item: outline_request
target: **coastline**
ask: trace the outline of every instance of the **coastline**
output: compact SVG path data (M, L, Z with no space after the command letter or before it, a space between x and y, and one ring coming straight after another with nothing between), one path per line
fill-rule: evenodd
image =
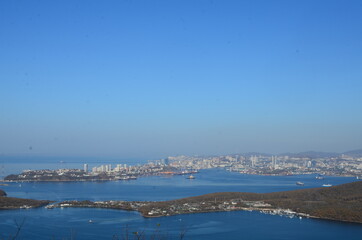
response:
M303 189L283 192L261 193L229 192L220 192L185 198L166 201L116 201L112 200L106 201L97 201L93 202L88 200L82 201L65 201L47 206L47 208L81 207L92 208L105 208L132 211L138 211L144 218L155 217L159 217L195 213L200 213L230 211L259 211L263 213L275 215L283 215L291 217L302 217L340 221L358 223L362 223L361 198L362 200L362 182L355 182L340 185L328 188L319 188Z
M84 179L80 178L66 179L49 179L51 178L45 179L36 178L34 179L22 179L18 178L12 179L5 179L9 176L7 176L3 179L0 179L0 186L5 186L9 185L6 183L12 183L35 182L96 182L119 181L129 181L134 179L124 179L106 178L104 179L100 178ZM307 176L308 175L314 175L317 173L309 173L287 174L273 174L255 173L241 172L239 173L244 175L261 176L276 176L289 177L303 175ZM146 174L144 175L135 175L136 179L139 178L147 177L162 176L170 176L187 175L185 174ZM352 177L352 178L356 177L355 175L347 174L331 174L329 175L325 175L323 176L330 177ZM21 174L13 174L13 176L17 176Z
M361 199L362 199L362 181L355 181L355 182L338 185L327 188L320 187L314 188L305 188L282 192L257 193L245 192L225 192L211 193L199 196L189 197L165 201L118 201L120 200L98 201L94 202L86 200L82 201L66 201L60 202L46 206L46 208L65 207L94 208L114 209L139 212L144 218L151 218L184 214L199 213L235 211L257 211L268 214L275 215L283 215L295 217L304 217L345 222L362 223ZM13 209L39 207L39 205L24 204L8 205L2 205L4 209ZM77 182L75 181L66 181L69 182Z
M191 212L186 212L162 215L149 215L139 210L135 209L122 208L116 207L94 206L79 205L69 206L60 206L54 205L54 207L50 207L50 209L55 208L90 208L107 209L127 211L131 211L138 212L142 217L147 218L156 218L174 216L188 214L210 213L215 212L229 212L240 211L259 212L265 214L282 216L292 218L296 217L303 218L308 218L322 220L350 223L358 224L362 224L362 221L351 221L331 218L321 217L315 216L300 212L295 212L288 209L264 208L250 208L230 209L218 210L220 209ZM285 212L283 213L278 213L276 212Z
M54 203L54 201L46 200L23 199L19 198L9 197L4 196L0 196L0 211L3 210L7 210L26 209L37 208L46 206L49 204Z

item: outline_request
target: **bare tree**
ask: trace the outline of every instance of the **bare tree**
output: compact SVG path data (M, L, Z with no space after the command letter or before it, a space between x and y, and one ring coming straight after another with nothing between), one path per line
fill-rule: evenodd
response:
M8 239L11 240L15 240L18 236L25 222L25 218L24 217L20 223L18 223L18 222L15 218L14 222L16 227L16 232L13 237L11 234Z

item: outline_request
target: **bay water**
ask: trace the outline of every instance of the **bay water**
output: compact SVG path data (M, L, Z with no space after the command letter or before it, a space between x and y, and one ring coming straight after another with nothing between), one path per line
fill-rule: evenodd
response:
M227 239L361 239L362 233L362 225L349 223L303 218L303 219L269 215L256 212L243 211L190 214L156 218L143 218L139 213L116 210L102 209L72 208L54 209L37 208L37 209L6 210L0 211L0 239L7 239L17 231L17 225L24 223L17 239L77 239L81 240L98 239L125 239L126 232L133 236L142 232L149 237L156 234L159 238L168 239L180 239L180 234L185 233L184 239L198 239L202 240ZM357 181L354 177L333 177L327 176L322 180L315 179L315 175L281 176L270 176L248 175L218 169L202 170L193 181L182 176L160 177L162 176L142 177L132 181L80 182L55 182L11 183L7 186L0 186L12 197L16 197L59 201L68 200L119 200L160 201L200 195L206 193L231 191L260 193L292 190L306 188L319 187L327 183L334 185ZM296 186L296 181L304 182L305 186Z

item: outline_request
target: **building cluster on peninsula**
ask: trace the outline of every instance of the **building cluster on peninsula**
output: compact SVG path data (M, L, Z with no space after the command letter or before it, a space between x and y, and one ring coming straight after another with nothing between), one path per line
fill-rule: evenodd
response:
M166 160L169 166L182 169L190 169L225 168L228 170L249 174L272 175L285 175L308 174L320 174L342 176L360 176L362 173L362 156L350 156L345 154L328 156L320 156L316 153L309 153L311 154L289 155L265 155L259 154L233 155L206 157L190 157L186 156L168 157Z
M362 177L362 154L322 154L313 152L308 154L289 154L281 155L251 154L238 154L219 156L176 156L154 161L150 161L146 164L132 166L125 164L118 164L114 165L108 164L94 167L90 169L88 164L84 164L83 169L34 170L25 170L19 174L12 174L5 177L4 181L87 181L110 180L133 180L140 176L167 175L192 174L202 169L217 168L223 168L232 171L247 174L273 175L321 174L325 175Z

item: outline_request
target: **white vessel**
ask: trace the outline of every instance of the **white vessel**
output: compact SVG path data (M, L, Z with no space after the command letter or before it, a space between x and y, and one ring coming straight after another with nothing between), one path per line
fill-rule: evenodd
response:
M333 185L329 184L324 184L321 186L326 187L331 187Z

